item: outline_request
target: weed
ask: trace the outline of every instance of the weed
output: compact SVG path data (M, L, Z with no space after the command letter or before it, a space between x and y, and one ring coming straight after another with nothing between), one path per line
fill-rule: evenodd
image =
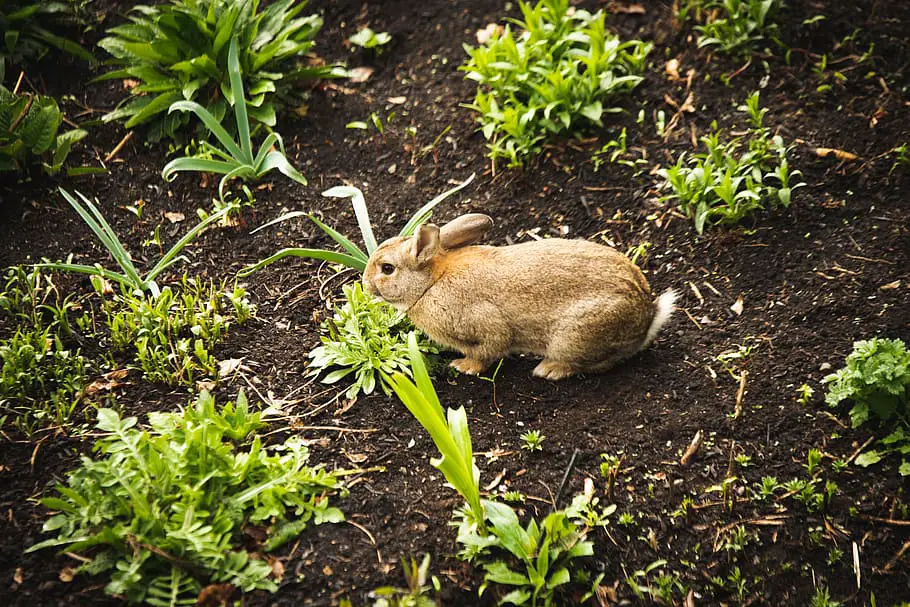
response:
M124 291L113 298L105 301L103 307L113 349L120 352L133 351L147 381L193 386L195 381L203 377L218 378L218 363L213 354L215 346L222 341L233 323L243 324L251 317L253 310L246 298L245 290L238 286L229 291L223 284L218 288L211 282L189 279L183 276L176 289L166 285L156 297ZM99 285L95 285L99 292L104 291Z
M238 39L235 35L231 40L228 55L228 72L231 88L226 97L231 102L236 124L238 141L234 140L211 112L197 102L181 100L170 105L169 114L175 111L192 112L200 119L211 134L215 136L225 149L220 149L206 141L200 142L204 152L199 156L178 158L169 162L162 171L162 177L170 182L178 172L191 171L214 173L223 175L219 183L219 197L224 200L224 188L229 179L238 178L244 181L257 181L275 169L296 182L306 185L306 179L291 165L286 156L283 140L279 134L274 131L268 134L254 156L247 104L245 97L238 54Z
M521 448L530 451L528 452L542 451L542 444L546 437L538 430L529 430L521 435L520 438L523 444Z
M783 0L681 0L678 17L682 21L693 21L700 24L695 28L699 33L698 47L716 46L722 51L729 54L749 54L758 44L768 40L777 41L779 29L775 21L784 6Z
M632 159L626 157L628 152L627 143L627 131L625 126L621 131L617 139L610 140L591 156L594 172L597 173L605 162L627 166L631 168L635 168L649 164L644 156L645 152L642 150L642 158Z
M117 69L101 76L99 80L128 79L138 81L118 108L104 116L105 121L124 120L127 128L149 123L146 137L150 141L173 137L190 122L187 116L166 111L180 100L197 102L210 114L220 120L227 111L226 100L237 97L235 86L227 76L229 69L228 44L233 37L239 40L239 63L243 67L244 85L250 96L246 103L249 116L268 126L276 125L276 111L282 102L296 102L295 87L301 80L331 77L340 73L332 66L308 67L297 64L295 60L311 50L323 21L318 15L300 15L308 3L289 0L268 3L260 10L260 1L240 2L232 0L174 0L156 6L136 5L127 23L111 28L99 45L111 54Z
M607 480L607 485L606 494L608 499L612 499L614 492L615 486L623 459L622 454L618 455L614 455L603 453L600 455L601 463L599 468L601 476Z
M179 261L187 260L179 252L210 225L219 221L227 214L228 210L213 214L202 221L188 232L164 254L152 268L143 274L139 273L130 256L112 228L94 204L77 190L76 194L82 199L81 203L60 187L59 191L85 222L121 268L122 273L108 270L97 264L91 266L87 265L46 261L36 267L60 271L81 273L115 282L131 291L148 291L153 297L157 297L161 291L154 279Z
M204 390L193 405L178 413L150 413L151 430L139 430L135 416L123 419L111 409L99 409L97 428L107 434L96 442L97 459L83 456L81 466L69 473L67 485L57 485L59 496L40 500L48 508L60 512L44 523L45 532L56 532L56 537L32 546L29 551L59 546L84 558L75 573L111 575L105 592L126 597L129 602L174 605L195 599L205 581L231 584L246 591L256 589L277 590L269 562L254 557L241 546L241 527L257 523L267 538L260 549L267 552L298 536L308 524L343 521L342 511L328 506L327 494L340 490L339 480L320 467L307 466L308 450L297 437L271 449L263 447L257 435L250 442L246 437L262 426L259 413L250 411L244 394L216 411L213 397Z
M635 571L632 575L626 577L625 582L639 599L643 599L647 596L653 599L658 599L661 604L673 605L678 603L680 599L686 595L687 591L685 587L679 579L678 575L671 571L665 572L667 561L662 559L649 564L645 569ZM657 576L652 578L652 572L659 571Z
M845 367L821 380L828 385L826 403L833 408L845 400L853 401L853 405L849 413L853 427L857 427L873 419L880 423L893 425L893 432L879 441L880 449L865 452L856 458L856 464L865 467L877 462L887 453L900 453L903 459L899 469L900 476L910 476L910 354L903 341L896 339L875 338L871 340L855 342L853 352L845 359Z
M436 607L438 603L429 596L430 588L428 584L430 561L430 554L425 554L419 565L412 556L408 562L402 557L401 561L407 588L384 587L373 590L371 595L377 599L372 607ZM440 589L439 580L433 575L432 582L434 590L438 593Z
M351 36L348 41L352 44L368 50L373 50L378 56L383 51L385 46L391 42L392 36L386 32L376 32L368 27L362 27L356 34Z
M910 144L903 144L892 149L890 153L894 155L894 162L889 172L889 176L899 167L910 167Z
M831 599L829 592L827 587L818 587L810 602L810 607L840 607L841 603Z
M0 416L10 418L18 429L29 437L41 427L50 425L63 426L69 423L81 399L86 380L87 361L76 351L65 348L59 336L53 334L49 328L20 328L7 340L0 341Z
M60 171L73 145L88 135L82 128L60 132L63 115L54 97L35 94L17 94L0 85L0 171L23 171L33 164L39 163L43 171L49 175L54 175ZM71 169L70 174L78 174L82 169ZM4 70L0 62L0 80Z
M701 235L706 225L734 225L756 211L765 209L767 205L789 207L793 190L806 185L802 183L791 184L791 178L798 177L800 172L790 170L787 155L789 148L785 146L780 136L771 136L769 128L761 126L764 111L758 107L758 92L754 92L740 109L746 112L753 126L746 140L735 138L726 143L721 142L720 133L717 129L700 139L706 151L688 156L682 153L674 166L657 171L664 181L660 187L671 191L660 200L676 200L681 211L693 220L697 232ZM746 150L740 153L745 143Z
M798 395L798 402L803 405L807 405L811 399L815 392L813 388L807 384L804 384L799 387L797 391Z
M409 360L407 340L408 334L413 328L402 313L383 302L363 292L361 284L357 282L343 286L345 304L335 308L333 317L322 323L320 340L322 344L310 352L310 375L317 375L332 367L341 367L328 373L321 381L326 384L333 384L354 373L354 381L345 393L347 398L353 398L361 393L372 394L382 373L389 375L398 371L407 373ZM434 354L438 351L422 334L418 341L420 352ZM380 382L381 387L388 393L388 389Z
M477 48L464 45L470 60L458 69L467 72L466 77L479 83L474 102L466 107L476 112L492 159L505 158L510 168L523 165L528 157L540 152L545 141L555 136L579 133L594 126L602 126L604 114L621 110L604 105L635 88L639 84L651 44L635 40L623 42L606 30L603 11L593 14L581 9L569 11L569 0L540 0L533 7L527 2L518 2L524 19L512 22L521 30L515 34L510 25L492 35L489 41Z
M619 515L617 522L620 526L631 527L635 525L635 518L633 514L629 512L624 512Z
M774 497L776 491L781 486L778 482L776 477L768 476L762 477L761 485L758 492L759 497L764 500L767 500Z
M268 265L287 257L300 257L317 259L339 264L361 272L365 270L369 255L379 246L375 237L363 194L358 188L347 186L337 186L323 192L323 197L350 198L365 247L366 252L341 234L312 215L305 215L317 226L344 249L344 253L322 249L289 248L283 249L265 259L243 269L237 276L245 277ZM438 195L415 212L400 231L399 236L409 236L422 224L430 219L434 208L448 197L470 184L474 178L474 174L460 184ZM300 212L292 212L268 223L264 227L272 225L289 218L306 214Z
M505 501L515 503L525 503L526 499L522 493L518 491L508 491L502 494L502 499Z

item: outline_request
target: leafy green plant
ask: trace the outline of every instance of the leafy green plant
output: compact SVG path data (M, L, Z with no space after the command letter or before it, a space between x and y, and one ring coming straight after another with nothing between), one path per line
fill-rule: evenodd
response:
M122 273L109 270L97 264L91 266L82 264L44 262L37 267L60 271L82 273L115 282L132 291L148 291L153 297L157 297L161 291L155 280L161 274L179 261L187 261L180 253L191 241L209 226L223 219L230 210L225 209L206 218L188 232L164 254L154 266L143 274L135 267L130 256L112 228L92 201L77 191L81 203L65 190L59 187L61 194L85 222L121 268Z
M407 341L414 380L402 372L383 376L402 402L431 436L442 457L430 462L443 473L446 480L465 500L466 506L456 512L457 541L462 547L459 557L482 566L485 581L480 590L481 594L494 585L499 593L498 604L545 606L568 603L560 602L561 592L573 582L589 582L591 590L573 597L575 604L582 604L590 598L604 575L599 575L592 581L577 560L593 554L593 543L584 538L593 525L603 525L616 506L599 511L595 510L596 500L584 495L576 496L569 507L551 512L540 524L535 518L523 526L511 506L496 501L479 499L480 473L474 462L471 439L464 408L443 410L419 350L417 335L412 333Z
M530 451L528 452L542 451L542 444L546 437L538 430L531 430L522 434L520 437L523 443L521 448Z
M0 7L0 31L3 37L3 42L0 46L0 63L8 58L17 63L32 59L41 59L51 47L92 63L95 59L90 52L76 42L61 36L53 31L75 22L75 13L72 1L5 0Z
M84 138L88 133L82 129L76 129L60 132L63 115L55 99L48 96L33 94L17 94L0 85L0 171L22 171L32 164L39 161L44 172L52 176L60 171L73 145Z
M735 138L726 143L721 142L720 133L716 128L712 133L700 138L707 151L688 156L685 152L680 155L675 165L657 172L664 179L660 187L671 192L661 197L663 201L674 200L678 202L680 210L693 220L697 233L702 234L706 225L734 225L758 210L766 209L766 205L788 207L794 190L806 184L802 183L791 184L791 179L800 175L800 171L791 171L787 157L788 149L779 135L771 136L770 130L762 125L765 110L758 106L758 92L754 92L740 109L748 114L752 126L746 139Z
M748 54L766 40L777 41L779 30L776 20L784 7L784 0L683 0L679 5L678 18L682 21L692 21L702 24L695 27L699 34L698 47L716 47L726 54Z
M369 257L378 245L363 194L358 188L350 186L336 186L321 193L325 197L350 198L365 247L365 251L341 234L312 215L296 211L284 215L264 226L269 226L293 217L306 216L324 232L344 249L344 253L322 249L298 248L286 248L242 270L237 276L245 277L264 267L287 257L300 257L317 259L339 264L361 272L365 270ZM409 236L422 224L430 219L434 208L447 198L470 184L474 178L473 172L468 179L454 187L438 195L415 212L400 231L398 236Z
M113 409L99 409L97 428L106 435L95 443L96 458L82 456L81 465L69 474L67 484L57 486L58 497L46 497L40 501L56 513L44 523L44 530L57 536L30 547L29 552L55 546L83 557L76 574L111 576L105 592L127 598L128 602L167 606L193 603L201 588L209 583L229 583L247 592L254 589L277 590L271 565L242 546L241 528L248 525L259 525L266 538L259 549L268 552L302 533L308 524L343 521L342 511L328 505L328 496L342 489L337 477L320 467L307 466L309 451L297 437L271 448L263 446L258 436L248 437L263 425L258 412L251 411L243 394L218 410L210 393L202 391L195 404L178 413L150 413L150 430L139 429L136 417L121 418Z
M413 556L407 561L403 556L401 561L407 588L383 587L376 589L370 594L377 598L372 607L437 607L438 603L429 596L430 588L428 584L430 562L430 554L425 554L419 565ZM441 585L434 575L432 579L433 587L438 594Z
M169 114L178 111L194 113L223 146L223 150L205 141L200 142L201 156L176 158L168 163L162 171L162 177L167 181L173 180L178 172L190 171L214 173L224 175L219 183L219 196L224 199L224 187L229 180L236 178L246 181L256 181L275 169L298 183L306 185L306 179L291 165L286 156L283 140L277 132L270 132L254 156L247 104L245 100L238 55L238 39L235 35L231 40L228 55L228 71L231 88L224 96L231 101L236 123L238 142L234 140L211 112L197 102L181 100L170 105ZM277 144L278 149L272 149Z
M376 32L368 27L362 27L356 34L351 36L348 40L350 43L365 49L373 49L378 54L382 52L384 46L388 44L392 38L390 34L386 32Z
M223 284L218 288L211 282L189 279L184 276L174 288L166 286L155 296L125 290L104 302L103 307L112 347L116 352L133 352L139 367L148 381L193 386L196 380L205 377L218 378L218 362L214 355L214 349L224 338L233 323L242 324L250 318L253 312L243 288L236 286L231 291Z
M890 153L894 155L894 162L889 172L889 175L902 166L906 167L910 167L910 144L903 144L892 149Z
M412 327L403 314L385 303L363 292L361 284L357 282L343 286L345 303L335 308L333 317L323 322L321 340L322 344L310 352L310 375L318 375L329 368L340 367L328 373L321 381L326 384L333 384L354 373L354 381L345 394L347 398L353 398L361 393L370 394L374 391L380 374L391 374L397 371L409 372L407 338ZM435 354L438 350L422 335L417 343L421 352ZM380 386L389 394L388 390L380 381Z
M51 425L64 426L70 422L82 397L88 364L78 351L66 348L60 337L53 333L51 327L19 328L8 340L0 340L0 417L11 419L16 427L28 437L41 427Z
M73 293L63 297L49 275L44 274L37 268L27 268L23 266L17 266L8 269L5 275L5 283L0 295L0 313L9 314L19 326L28 326L38 329L48 327L65 338L72 338L77 331L92 332L92 319L87 310L76 304Z
M910 397L910 352L903 341L898 339L875 338L854 343L854 349L845 361L845 367L821 380L828 385L826 403L833 407L846 400L852 401L853 405L849 413L854 428L872 420L885 424L893 425L893 431L880 441L881 450L868 451L855 458L858 465L867 466L879 461L885 453L893 452L902 454L902 462L899 471L902 476L910 476Z
M477 48L464 46L470 60L458 69L466 72L466 77L479 83L475 99L468 107L477 113L483 136L488 139L489 157L507 159L509 168L521 166L527 158L540 152L545 141L556 136L579 134L593 127L601 127L604 114L621 110L606 105L635 88L641 81L646 59L653 45L636 40L623 42L605 29L605 15L601 10L594 14L580 9L569 11L569 0L540 0L532 7L529 2L518 1L524 19L512 21L521 31L515 33L510 26L493 33L488 42Z
M425 361L421 353L418 335L412 332L408 337L408 352L412 378L403 371L382 375L383 379L395 393L409 411L429 434L442 457L431 460L431 464L443 474L446 480L467 503L465 518L483 530L485 517L480 498L479 471L475 463L465 407L444 411L428 373Z
M110 62L119 68L102 76L100 80L129 79L139 81L119 107L104 117L105 121L124 120L127 128L149 123L147 138L152 141L174 136L189 123L187 115L164 113L177 101L196 101L219 121L226 113L226 100L237 98L236 86L229 78L228 44L233 37L239 40L239 63L250 98L246 102L246 111L256 120L269 126L275 126L277 109L286 103L298 103L301 80L339 76L338 68L301 65L295 60L311 50L323 21L318 15L301 15L308 1L281 0L267 3L260 9L261 0L172 0L156 6L136 5L128 23L111 28L99 45L112 55Z

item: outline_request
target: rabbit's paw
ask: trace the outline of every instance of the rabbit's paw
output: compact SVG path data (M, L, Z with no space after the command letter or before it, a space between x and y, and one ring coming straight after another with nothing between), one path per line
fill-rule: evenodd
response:
M450 364L451 367L462 373L470 375L478 375L488 366L485 362L475 359L465 357L460 359L453 360Z
M549 360L545 359L536 366L532 373L534 376L549 380L559 380L567 377L571 375L575 372L574 368L570 365L562 362Z

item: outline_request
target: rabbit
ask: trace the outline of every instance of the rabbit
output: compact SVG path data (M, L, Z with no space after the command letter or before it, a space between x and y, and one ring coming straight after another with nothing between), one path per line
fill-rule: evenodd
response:
M501 247L474 245L494 224L489 216L475 213L462 215L441 227L423 223L412 236L390 238L377 247L370 257L362 278L366 291L406 313L411 322L435 341L464 353L450 365L462 373L476 375L511 352L543 356L532 375L553 381L580 373L604 371L649 346L673 312L676 293L670 289L655 299L641 270L624 255L611 248L588 241L553 238Z

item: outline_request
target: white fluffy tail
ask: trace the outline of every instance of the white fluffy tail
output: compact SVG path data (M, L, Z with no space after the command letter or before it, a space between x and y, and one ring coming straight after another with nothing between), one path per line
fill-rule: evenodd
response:
M675 309L675 303L677 298L677 294L674 290L670 289L659 296L656 301L656 311L653 319L648 329L642 348L643 349L649 345L656 337L662 327L669 319Z

